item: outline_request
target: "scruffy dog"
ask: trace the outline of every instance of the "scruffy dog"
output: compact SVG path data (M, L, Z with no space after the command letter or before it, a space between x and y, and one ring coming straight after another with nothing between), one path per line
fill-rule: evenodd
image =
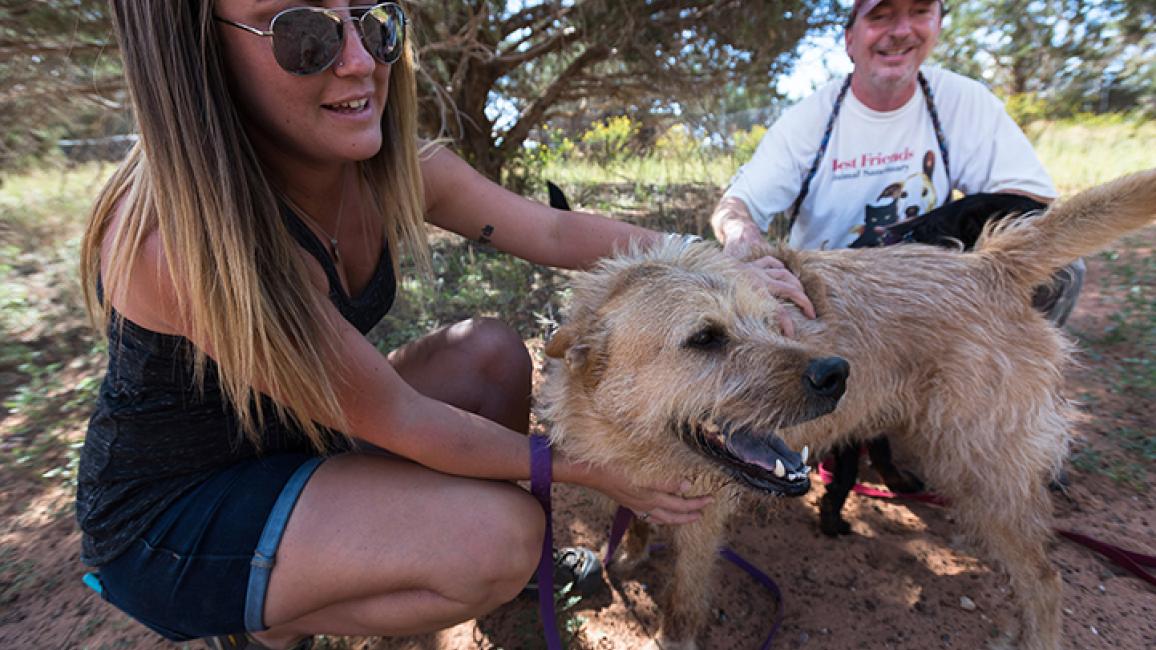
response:
M551 442L576 458L623 468L645 483L683 476L693 482L692 494L713 494L717 498L697 523L674 527L675 570L660 604L663 618L659 639L664 650L692 648L705 622L716 555L726 522L745 487L796 497L810 490L806 459L786 446L773 431L832 412L843 393L848 369L844 360L783 344L774 319L778 306L751 285L739 281L737 266L711 246L670 243L656 250L608 260L595 272L576 278L567 322L552 337L545 350L552 359L542 391L542 414L551 424ZM627 569L645 558L649 526L635 518L624 540L616 566Z
M661 603L663 620L658 640L664 648L692 648L705 622L716 549L743 484L792 496L807 490L805 459L785 446L829 448L857 434L893 431L897 442L915 451L928 486L952 500L959 522L1009 573L1017 604L1021 649L1054 650L1060 647L1061 579L1047 559L1045 546L1051 538L1051 506L1045 484L1067 454L1069 404L1059 393L1070 344L1030 306L1032 289L1073 258L1090 253L1156 218L1156 169L1085 191L1035 218L1019 220L987 232L973 252L961 254L929 246L907 245L878 250L773 251L800 277L819 314L817 320L805 320L794 306L767 299L715 247L674 243L613 259L576 280L568 320L547 345L550 365L542 396L553 442L574 457L629 469L643 482L683 475L695 481L695 493L712 492L719 497L698 523L673 528L677 564ZM624 544L628 561L645 548L648 525L635 521ZM780 309L793 321L795 337L782 335Z

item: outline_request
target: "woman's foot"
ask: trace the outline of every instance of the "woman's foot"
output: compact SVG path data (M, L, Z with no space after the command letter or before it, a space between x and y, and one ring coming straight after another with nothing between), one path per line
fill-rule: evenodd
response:
M554 570L554 585L555 591L571 584L571 593L586 595L593 593L602 582L601 573L601 562L595 551L582 547L565 547L553 550ZM538 593L538 577L536 572L524 589L523 593Z
M202 639L209 650L273 650L274 646L263 644L251 635L247 633L224 635ZM305 637L288 645L286 650L310 650L313 646L313 637Z

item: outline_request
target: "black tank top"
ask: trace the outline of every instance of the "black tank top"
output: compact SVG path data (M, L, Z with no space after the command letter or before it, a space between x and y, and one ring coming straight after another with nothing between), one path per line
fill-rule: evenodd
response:
M252 457L291 451L315 453L302 431L277 421L270 398L261 395L267 422L262 430L260 451L242 434L236 413L220 394L217 368L211 359L207 361L203 391L197 389L191 371L191 343L184 337L162 334L142 327L114 312L108 329L109 351L108 365L81 454L78 476L77 519L83 533L82 561L97 566L115 558L175 500L223 468ZM299 244L319 261L329 281L329 297L340 313L364 335L387 313L395 297L396 283L388 247L384 246L371 279L359 296L353 299L343 290L336 268L321 242L289 209L283 208L286 225Z

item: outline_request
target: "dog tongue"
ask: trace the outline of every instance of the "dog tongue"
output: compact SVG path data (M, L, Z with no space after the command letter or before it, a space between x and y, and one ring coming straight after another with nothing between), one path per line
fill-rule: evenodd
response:
M728 437L727 445L736 456L746 462L773 471L776 459L780 459L789 471L799 471L803 465L801 455L788 447L783 440L772 434L755 435L745 431L738 431Z

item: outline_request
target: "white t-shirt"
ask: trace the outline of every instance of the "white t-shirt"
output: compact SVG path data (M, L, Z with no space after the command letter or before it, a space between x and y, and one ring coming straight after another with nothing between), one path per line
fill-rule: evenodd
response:
M790 245L799 248L843 248L862 238L873 238L874 228L917 216L945 202L952 187L966 194L1015 190L1046 198L1054 198L1056 190L1024 134L1010 118L999 100L975 80L935 67L923 67L945 135L952 179L949 185L923 90L917 87L912 99L899 109L886 112L872 110L855 98L853 90L847 92L824 155L790 236ZM764 232L775 214L787 211L800 193L804 179L817 152L843 80L839 78L784 112L764 136L751 160L738 171L725 195L742 199L757 224Z

